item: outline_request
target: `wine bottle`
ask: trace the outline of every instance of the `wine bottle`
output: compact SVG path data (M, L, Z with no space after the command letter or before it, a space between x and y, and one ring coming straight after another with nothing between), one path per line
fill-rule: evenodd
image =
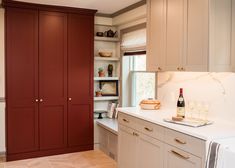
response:
M183 88L180 88L180 92L179 97L177 103L177 117L180 117L185 118L185 101L183 95Z

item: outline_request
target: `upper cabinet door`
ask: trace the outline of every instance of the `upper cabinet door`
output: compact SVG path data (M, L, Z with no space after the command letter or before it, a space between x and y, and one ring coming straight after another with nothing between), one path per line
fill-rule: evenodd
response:
M183 60L183 67L188 71L208 71L208 60L209 48L208 50L209 44L208 45L209 35L208 37L209 28L208 11L209 7L208 0L188 0L187 7L188 13L186 17L187 22L185 31L185 35L186 39L185 40L186 52L185 56Z
M182 60L184 55L185 55L184 51L185 47L184 40L184 32L188 30L185 29L185 21L184 17L188 15L187 14L184 7L185 5L185 0L167 0L167 4L166 9L167 13L166 14L166 26L167 24L166 31L166 48L165 63L165 69L169 71L175 71L179 69L182 64Z
M40 85L39 83L40 99L40 146L41 150L48 149L53 149L62 148L67 145L67 14L52 12L40 12L39 19L39 61L39 77Z
M166 23L166 19L165 21L166 15L166 7L165 9L166 4L166 0L148 0L147 3L148 11L147 9L148 14L147 23L147 70L150 71L159 71L164 70L164 63L166 48L165 41Z
M6 11L6 70L7 88L6 92L7 96L7 150L8 154L14 154L22 152L30 152L38 150L39 147L38 142L38 105L36 101L38 97L38 11L13 8L7 8Z
M234 47L232 47L232 32L234 32L234 29L232 29L232 15L233 11L232 8L232 4L235 3L234 0L212 0L210 4L210 57L210 71L231 71L234 64L232 61L234 61L232 57L231 51L232 51Z
M68 117L68 142L69 146L92 145L93 143L93 88L93 78L94 44L94 16L89 16L73 14L69 14L68 23L68 87L69 104Z

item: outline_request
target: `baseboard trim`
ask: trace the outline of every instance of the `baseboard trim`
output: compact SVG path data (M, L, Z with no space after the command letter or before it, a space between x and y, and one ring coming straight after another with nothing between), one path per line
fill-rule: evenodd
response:
M26 153L12 154L7 154L6 159L8 161L12 161L26 159L40 157L55 155L70 153L77 152L92 150L94 149L93 143L89 145L73 147L62 149L54 150L42 151L38 151Z

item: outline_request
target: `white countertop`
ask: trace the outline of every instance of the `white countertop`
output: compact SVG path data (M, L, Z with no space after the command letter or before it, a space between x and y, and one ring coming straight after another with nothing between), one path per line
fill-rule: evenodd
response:
M142 110L138 107L132 107L128 108L118 108L118 111L147 121L154 123L167 128L180 132L190 135L203 140L213 140L225 138L235 137L235 122L234 125L225 123L220 121L216 121L211 125L209 125L201 127L196 128L170 123L163 121L164 118L171 118L172 116L175 112L172 110L165 109L157 110Z
M104 118L102 119L97 119L96 122L98 125L104 128L117 135L118 133L118 123L117 119Z

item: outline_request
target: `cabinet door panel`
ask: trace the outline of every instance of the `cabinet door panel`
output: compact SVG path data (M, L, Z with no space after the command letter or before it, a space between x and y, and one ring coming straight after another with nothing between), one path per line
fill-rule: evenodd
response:
M231 48L231 41L232 35L231 37L232 27L231 21L232 19L232 1L230 0L212 0L210 4L210 9L211 7L210 14L210 71L213 72L231 71L232 67Z
M6 70L7 88L6 92L7 98L7 148L8 154L35 151L39 149L38 142L38 105L35 100L37 99L38 95L38 15L37 11L12 8L7 8L6 11Z
M118 168L137 168L137 138L133 134L134 131L132 129L119 125L118 143Z
M184 6L184 0L168 0L167 7L167 15L166 20L167 24L166 33L166 53L165 62L166 70L171 70L176 71L179 66L182 65L182 60L184 53L184 30L185 32L184 28L184 16L188 13L185 13Z
M72 105L70 108L68 119L69 122L68 127L68 132L69 146L88 145L93 144L93 135L91 124L89 123L91 119L91 115L90 112L91 110L89 105Z
M39 63L40 67L39 80L40 99L42 99L42 102L40 102L40 149L51 149L62 148L66 146L67 142L67 15L62 13L46 12L40 12L39 23L39 33L40 37L39 44Z
M138 148L137 154L138 152L137 159L137 164L138 168L145 168L143 167L150 168L163 168L164 159L163 154L164 153L163 146L165 146L161 142L157 140L147 136L143 134L139 134L138 142L137 144Z
M150 0L146 3L148 3L148 12L147 33L147 37L148 35L147 42L147 70L150 71L154 71L162 69L164 70L164 62L166 51L165 39L166 25L166 18L165 20L166 14L166 7L165 9L166 1L164 0Z
M165 145L165 163L164 161L165 168L202 168L202 163L201 159L188 153L182 151L176 148L172 147L168 145Z
M188 16L187 21L188 19L187 29L188 33L187 34L187 41L186 39L187 45L187 53L184 59L184 60L183 64L187 71L208 71L207 66L208 68L207 62L208 64L208 52L209 54L208 45L208 32L209 28L208 21L208 10L209 6L208 1L202 0L188 0Z
M93 144L93 88L93 76L94 44L94 16L85 16L73 14L69 14L68 27L68 84L68 90L69 98L71 98L71 101L69 101L68 122L68 140L69 146L75 146Z

